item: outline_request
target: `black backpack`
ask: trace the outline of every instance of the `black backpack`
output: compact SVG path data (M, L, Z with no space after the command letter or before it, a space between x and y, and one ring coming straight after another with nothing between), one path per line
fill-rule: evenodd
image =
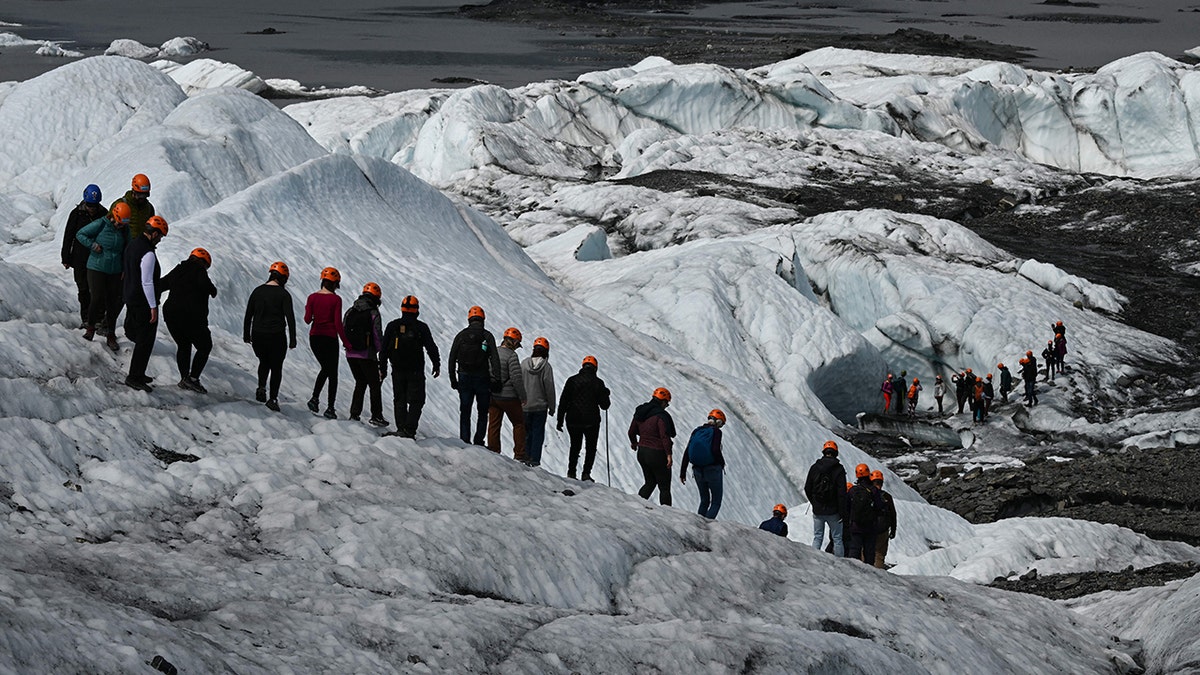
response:
M422 351L424 346L419 324L415 323L409 324L401 322L397 324L393 336L393 342L390 351L390 359L394 366L401 369L415 369L422 364L423 356Z
M833 469L831 468L818 476L813 486L813 501L823 505L833 505L837 504L838 497L836 480L833 476Z
M486 331L481 328L464 335L457 356L459 371L464 372L480 372L488 370L488 361L489 357Z
M343 324L347 339L352 349L358 351L367 350L370 346L373 329L372 315L370 311L359 309L353 306L344 314Z
M873 527L877 517L876 509L871 489L857 485L850 491L849 502L850 519L852 523L861 527Z

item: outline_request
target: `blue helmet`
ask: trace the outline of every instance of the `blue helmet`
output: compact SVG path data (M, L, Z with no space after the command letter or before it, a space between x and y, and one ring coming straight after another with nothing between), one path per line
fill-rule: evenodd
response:
M102 199L101 189L96 184L90 184L84 189L83 196L83 202L90 204L99 204Z

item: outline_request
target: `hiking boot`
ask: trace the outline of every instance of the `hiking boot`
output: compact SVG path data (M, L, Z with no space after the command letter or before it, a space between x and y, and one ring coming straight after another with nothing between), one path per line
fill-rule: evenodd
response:
M88 328L88 324L86 323L86 319L81 321L80 326L79 324L78 329L86 329Z
M594 482L594 481L590 475L584 475L581 480L584 482Z
M143 375L139 377L146 383L149 384L153 382L154 378L153 376L152 376Z
M575 471L568 471L567 476L567 478L572 479L577 479L577 475Z
M351 415L349 418L350 421L359 422L361 421L361 417L357 415Z
M276 399L272 398L266 402L266 407L271 410L275 412L280 412L280 407Z
M207 389L200 382L198 377L189 377L185 378L189 383L192 390L203 394L207 393Z
M127 376L124 381L124 384L129 387L134 389L146 392L152 392L152 387L141 379L131 376Z
M117 340L115 336L109 333L106 338L106 346L115 353L119 351L119 348Z
M177 386L181 389L192 391L193 389L189 380L187 377L183 377L183 378L179 380Z
M332 420L337 420L337 414L333 407L329 407L324 411L323 416L324 418Z
M390 425L389 421L381 417L374 416L369 419L369 424L376 427L386 427Z
M320 409L318 399L314 397L307 402L307 407L312 413L316 414L320 412Z
M410 439L415 439L416 430L412 429L403 429L399 431L399 436Z
M255 400L258 402L266 402L267 400L266 389L262 387L257 387L255 393Z
M94 326L85 326L86 329L83 335L83 339L88 341L92 341L96 333Z

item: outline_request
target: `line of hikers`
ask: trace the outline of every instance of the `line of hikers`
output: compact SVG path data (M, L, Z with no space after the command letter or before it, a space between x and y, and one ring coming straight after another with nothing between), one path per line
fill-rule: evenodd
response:
M970 367L951 375L958 415L962 414L965 406L972 414L973 424L986 422L996 397L993 372L980 378ZM908 371L902 370L897 378L893 373L888 373L880 389L883 396L883 412L916 417L922 388L918 377L913 377L910 385L906 379ZM1043 372L1048 380L1053 381L1055 374L1063 372L1065 356L1067 352L1065 330L1062 320L1051 326L1055 336L1041 353L1047 365ZM1031 349L1019 359L1020 373L1024 387L1024 404L1032 407L1038 403L1036 383L1039 372L1038 362ZM1008 403L1010 394L1013 390L1013 375L1005 363L1001 362L996 365L999 373L999 394L1003 403ZM933 395L939 416L944 415L944 398L949 390L941 374L935 376Z

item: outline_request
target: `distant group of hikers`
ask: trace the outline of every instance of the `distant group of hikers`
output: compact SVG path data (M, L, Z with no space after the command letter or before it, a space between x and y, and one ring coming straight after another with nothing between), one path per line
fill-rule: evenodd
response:
M971 412L973 423L986 423L996 397L993 372L980 377L970 367L951 375L957 407L957 414L961 414L965 407ZM883 412L913 417L917 415L919 399L923 388L918 377L913 377L910 385L906 380L907 371L902 369L898 377L889 372L880 388L883 398ZM1058 321L1051 326L1054 336L1041 353L1047 368L1043 371L1050 382L1063 372L1067 348L1066 329L1062 321ZM1018 362L1024 387L1024 403L1028 406L1038 405L1036 383L1039 372L1038 361L1032 350L1027 350ZM999 393L1003 403L1008 403L1010 394L1013 390L1013 375L1002 361L996 367L999 373ZM948 387L939 373L935 378L933 394L939 416L944 415L944 398L948 392Z

